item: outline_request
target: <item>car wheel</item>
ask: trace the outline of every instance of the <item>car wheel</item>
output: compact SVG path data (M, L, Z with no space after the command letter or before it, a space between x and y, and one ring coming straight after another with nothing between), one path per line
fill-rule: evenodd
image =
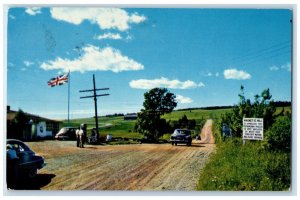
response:
M36 177L37 173L37 169L34 168L34 169L29 170L27 174L28 178L32 179Z

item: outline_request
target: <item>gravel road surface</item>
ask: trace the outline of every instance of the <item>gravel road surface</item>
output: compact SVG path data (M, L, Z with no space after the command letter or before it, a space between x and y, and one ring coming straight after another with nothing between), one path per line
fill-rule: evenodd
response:
M193 140L192 146L181 145L173 146L170 144L148 144L126 145L86 145L84 149L78 148L75 141L53 141L31 142L27 143L33 150L44 157L47 164L45 168L41 169L34 182L25 186L24 189L59 190L111 190L150 191L194 191L200 174L209 156L215 149L214 139L212 133L212 120L207 120L201 133L202 140Z

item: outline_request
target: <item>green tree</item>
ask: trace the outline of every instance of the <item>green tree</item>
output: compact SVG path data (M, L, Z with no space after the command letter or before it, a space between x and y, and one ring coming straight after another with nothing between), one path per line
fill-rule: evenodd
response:
M186 115L184 114L182 118L178 120L178 121L180 128L188 128L189 122L189 121Z
M161 115L172 112L175 107L177 106L177 102L175 100L176 96L172 93L171 93L165 88L154 88L144 94L144 104L143 102L144 110L141 111L148 112L152 112L152 113L156 112L161 114Z
M144 94L144 100L143 107L144 107L138 115L138 118L135 127L136 130L146 136L149 140L156 141L158 140L158 138L168 131L169 124L167 123L165 119L161 119L161 115L172 112L175 107L177 106L176 97L173 93L171 93L165 88L154 88Z
M238 94L239 98L239 102L238 105L234 106L232 113L225 113L227 114L221 116L221 123L225 123L229 125L233 132L235 136L241 136L242 132L243 118L247 117L248 118L254 117L255 118L263 118L264 120L264 129L266 130L270 127L271 127L274 122L274 118L275 118L274 114L276 110L276 108L274 102L271 98L273 97L270 93L269 89L266 89L262 91L261 95L258 95L258 94L254 96L254 102L252 103L250 99L246 99L244 92L244 88L242 85L240 88L240 93Z
M195 119L189 120L185 114L182 116L183 117L179 119L176 125L178 126L175 126L177 127L173 126L173 129L179 128L194 129L195 129L196 125L196 121Z
M28 117L26 113L24 112L22 111L24 110L19 109L14 120L14 122L16 125L17 133L17 137L18 139L22 139L23 137L23 133L24 135L26 125L28 121Z
M287 116L281 116L277 118L275 122L272 126L266 133L266 144L268 149L273 150L279 150L283 151L290 152L291 148L291 132L292 134L291 127L292 129L291 122L291 118Z

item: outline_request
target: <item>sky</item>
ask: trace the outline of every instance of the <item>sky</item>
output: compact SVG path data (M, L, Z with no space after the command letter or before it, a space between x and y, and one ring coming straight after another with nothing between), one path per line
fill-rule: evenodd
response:
M232 105L237 104L240 86L244 85L246 98L254 99L254 95L259 94L268 87L275 101L291 101L291 11L286 9L256 9L160 8L111 8L87 7L10 7L7 14L7 104L14 110L21 109L26 112L53 119L66 119L68 110L68 85L70 89L70 118L94 117L94 99L79 99L83 96L92 95L92 93L80 93L79 90L93 89L93 74L95 74L96 88L111 88L106 91L98 91L98 94L110 93L110 96L98 97L98 115L140 112L144 99L144 93L155 87L163 87L175 94L178 104L176 109L185 108ZM70 72L70 79L68 84L49 88L47 82L52 78Z

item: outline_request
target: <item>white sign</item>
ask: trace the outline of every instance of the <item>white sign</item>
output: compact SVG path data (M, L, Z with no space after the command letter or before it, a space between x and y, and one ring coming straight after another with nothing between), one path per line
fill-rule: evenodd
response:
M263 140L263 118L243 118L243 139L246 140Z
M37 124L37 136L39 137L43 137L52 136L52 131L50 131L50 132L46 130L46 122L39 122L41 123Z

